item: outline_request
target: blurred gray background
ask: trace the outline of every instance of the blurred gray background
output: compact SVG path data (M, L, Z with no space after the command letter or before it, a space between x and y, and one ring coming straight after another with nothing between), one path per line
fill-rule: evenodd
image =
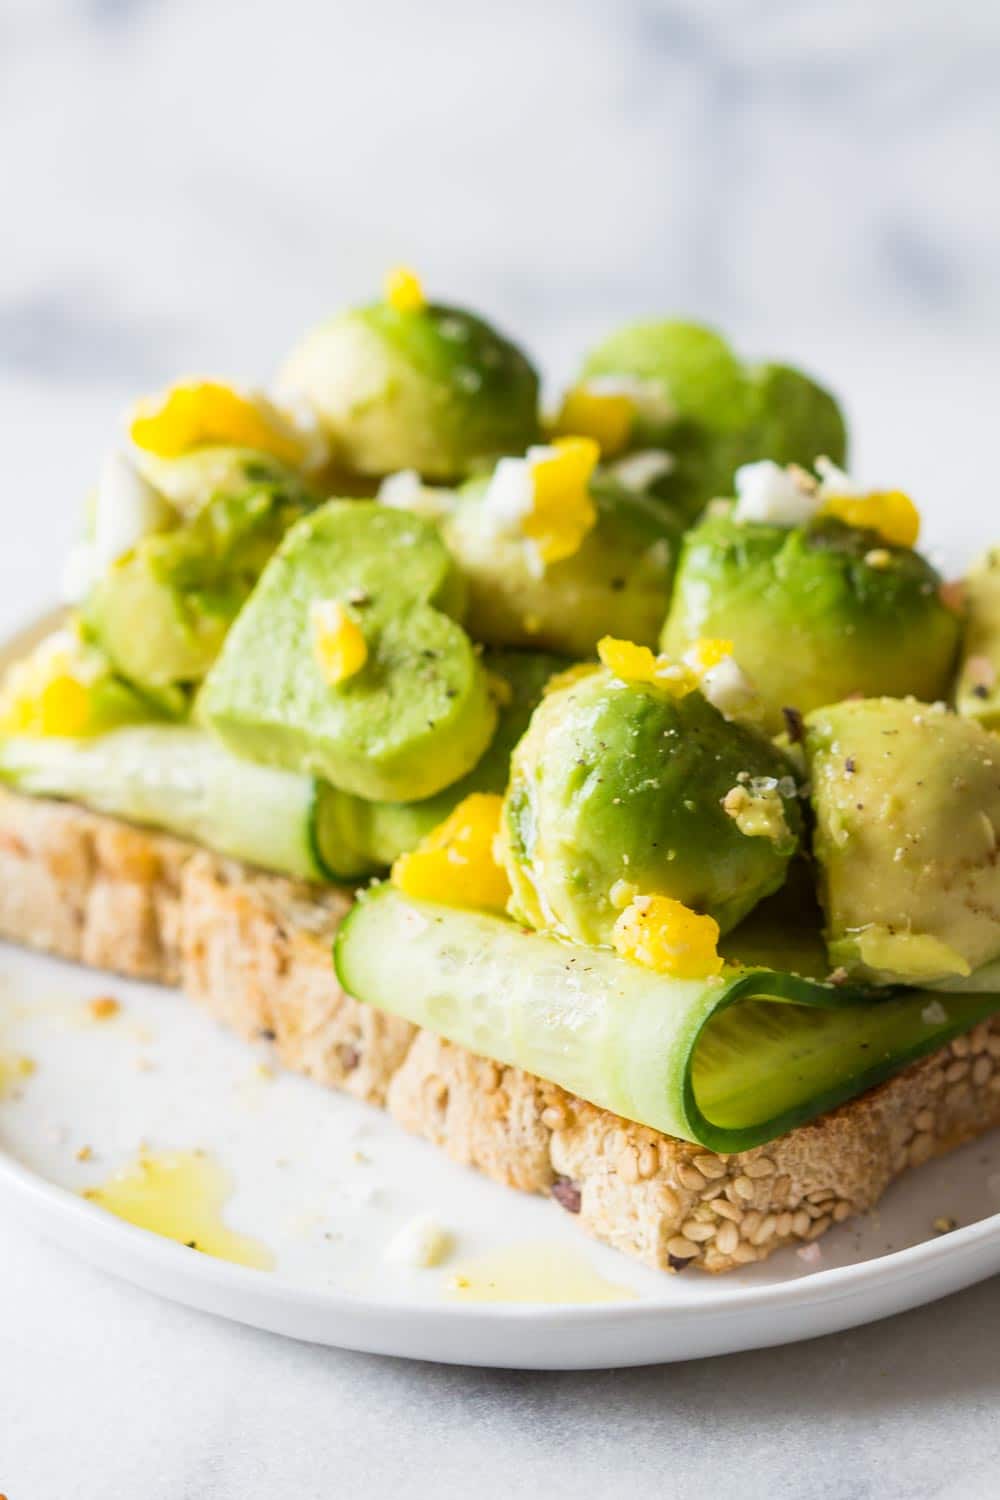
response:
M555 376L567 372L586 343L621 320L651 312L681 312L717 321L753 353L792 357L828 378L849 400L862 477L907 484L930 511L932 540L971 536L1000 386L994 352L1000 327L1000 6L980 0L602 0L328 0L0 0L0 162L4 201L0 291L0 421L17 482L30 488L32 520L3 569L19 593L50 588L51 537L68 538L77 504L124 400L179 373L206 371L264 380L298 331L342 303L374 294L387 264L412 262L435 296L475 305L525 341Z

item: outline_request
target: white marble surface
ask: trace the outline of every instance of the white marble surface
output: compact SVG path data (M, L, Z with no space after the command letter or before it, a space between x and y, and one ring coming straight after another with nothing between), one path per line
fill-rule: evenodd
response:
M683 310L719 320L755 351L801 358L849 394L862 473L907 485L927 506L931 542L956 558L991 516L1000 310L1000 202L993 191L1000 165L1000 15L982 2L783 0L513 0L501 7L459 0L283 0L0 0L0 148L5 196L0 291L0 408L7 530L0 556L0 627L52 592L53 551L72 535L77 505L123 399L183 369L266 375L296 330L340 302L369 293L387 261L416 262L437 293L483 306L561 371L594 333L645 310ZM0 1489L15 1500L223 1500L261 1494L284 1497L544 1493L555 1496L722 1494L802 1500L979 1500L999 1487L1000 1285L996 1282L892 1322L809 1345L681 1367L612 1374L540 1376L422 1367L298 1346L173 1307L110 1281L0 1221Z

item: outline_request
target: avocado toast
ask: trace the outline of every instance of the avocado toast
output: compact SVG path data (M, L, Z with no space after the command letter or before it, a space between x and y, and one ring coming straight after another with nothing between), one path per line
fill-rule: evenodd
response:
M661 1268L726 1270L819 1234L874 1202L893 1176L999 1120L1000 888L996 852L1000 775L989 719L988 565L966 605L915 549L920 518L904 494L857 489L842 469L847 439L833 398L795 370L744 365L717 335L684 323L647 324L608 339L544 423L530 362L478 318L425 301L416 277L395 272L382 302L324 325L293 354L272 397L205 380L178 385L133 412L128 442L105 467L73 567L74 612L10 667L0 701L0 933L62 956L177 986L248 1037L270 1037L285 1064L389 1109L399 1121L509 1185L550 1194L591 1232Z

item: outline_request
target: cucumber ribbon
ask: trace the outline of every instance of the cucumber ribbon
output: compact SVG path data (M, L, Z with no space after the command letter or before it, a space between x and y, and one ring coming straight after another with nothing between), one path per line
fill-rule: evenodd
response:
M304 880L321 881L330 878L317 837L317 786L313 779L265 767L237 758L195 727L152 724L114 730L88 739L0 736L0 782L28 795L72 800L91 809L189 839L223 855Z
M1000 1008L1000 993L951 993L838 985L777 968L731 963L717 977L694 981L652 973L607 951L587 948L525 930L502 917L415 901L386 883L362 895L334 944L339 982L354 996L497 1062L522 1068L623 1117L725 1154L761 1145L866 1090Z

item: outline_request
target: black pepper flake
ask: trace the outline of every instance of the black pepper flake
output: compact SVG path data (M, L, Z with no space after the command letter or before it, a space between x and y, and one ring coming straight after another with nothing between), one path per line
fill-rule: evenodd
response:
M610 580L610 587L612 591L619 592L625 589L626 585L626 579L619 577L615 577Z
M580 1212L581 1206L581 1191L577 1183L567 1176L556 1176L551 1189L551 1196L569 1213L576 1214Z
M793 743L801 743L804 738L804 721L801 712L792 706L784 706L781 710L789 740Z
M186 1247L194 1250L198 1250L197 1242L193 1240L185 1243Z
M264 1028L259 1028L257 1032L257 1037L261 1040L273 1043L276 1039L276 1030L266 1027Z
M856 771L856 762L853 756L849 756L844 761L845 771L849 774L854 774Z
M982 699L986 699L989 695L987 687L983 684L977 684L972 689L973 696Z

